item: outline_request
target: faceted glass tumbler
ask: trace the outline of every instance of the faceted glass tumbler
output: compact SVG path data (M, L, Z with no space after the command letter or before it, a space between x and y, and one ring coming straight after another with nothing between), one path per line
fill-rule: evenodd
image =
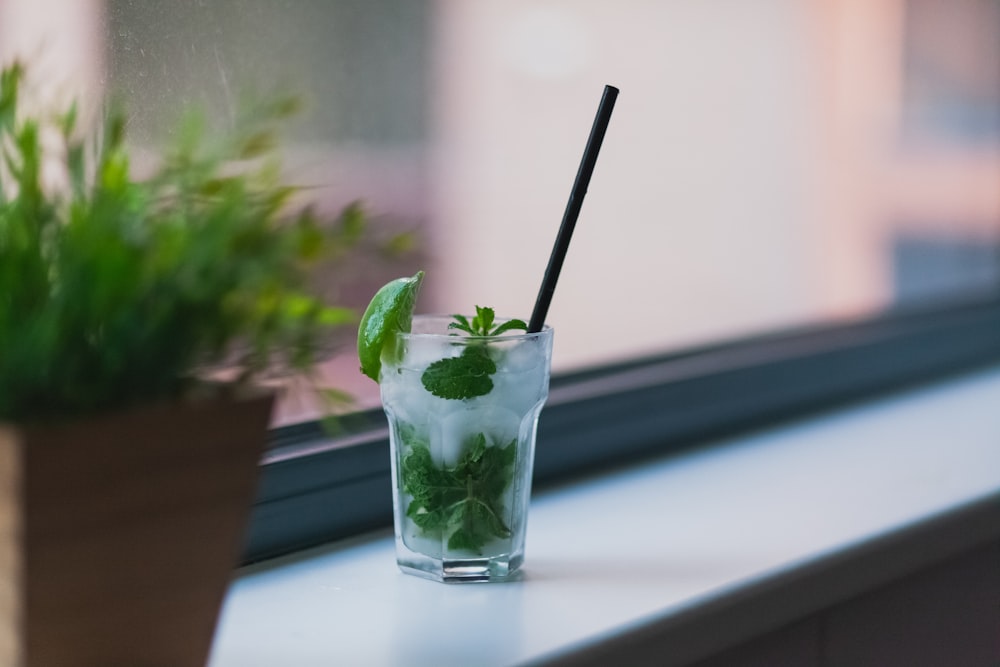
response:
M411 333L397 335L395 349L384 355L380 378L381 396L390 429L395 532L397 563L404 572L445 582L490 582L511 579L523 563L537 424L540 412L548 394L553 333L549 326L534 334L514 331L495 336L458 335L447 327L453 318L433 316L414 317Z

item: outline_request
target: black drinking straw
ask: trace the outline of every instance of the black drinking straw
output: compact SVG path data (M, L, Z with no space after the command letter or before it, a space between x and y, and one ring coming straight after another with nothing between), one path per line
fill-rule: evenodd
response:
M584 153L565 211L528 327L528 333L541 332L555 288L582 205L610 119L619 90L612 86L606 84Z

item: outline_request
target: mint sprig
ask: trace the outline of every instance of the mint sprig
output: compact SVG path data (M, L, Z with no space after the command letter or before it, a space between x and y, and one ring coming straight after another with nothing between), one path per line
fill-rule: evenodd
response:
M481 553L482 547L492 539L510 537L511 531L503 518L502 496L512 481L516 452L516 439L503 446L488 447L486 435L480 432L471 438L463 455L454 467L437 466L432 459L428 445L419 441L410 441L411 451L403 458L401 468L403 491L413 497L405 513L427 536L443 538L447 535L447 548Z
M476 305L476 314L470 321L465 315L457 314L452 316L456 321L449 324L449 329L457 329L475 336L495 336L513 330L527 330L527 324L519 319L512 319L500 324L495 328L491 328L495 319L495 313L493 309L488 307L481 307Z
M462 400L490 394L494 385L491 377L497 370L495 361L490 358L485 346L470 343L458 357L446 358L433 363L425 370L421 378L422 384L432 394L443 399ZM522 320L516 319L508 320L494 327L495 314L493 309L476 305L476 314L471 320L462 314L453 315L455 322L449 323L449 329L459 330L476 337L497 336L510 330L527 330L527 326Z

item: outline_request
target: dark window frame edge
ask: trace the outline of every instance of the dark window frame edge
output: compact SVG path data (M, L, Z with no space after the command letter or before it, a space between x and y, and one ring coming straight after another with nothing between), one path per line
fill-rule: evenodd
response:
M728 435L796 418L1000 362L1000 297L891 313L860 321L766 335L571 373L553 378L550 397L540 420L534 479L537 488L707 443ZM392 525L388 432L380 409L355 414L344 423L350 431L340 438L328 438L314 421L272 431L272 448L262 460L261 483L244 552L244 564L263 560Z

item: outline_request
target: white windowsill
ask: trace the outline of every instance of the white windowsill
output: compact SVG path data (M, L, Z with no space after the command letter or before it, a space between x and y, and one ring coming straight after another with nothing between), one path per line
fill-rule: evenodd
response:
M210 667L369 665L429 667L511 665L544 660L698 606L959 507L994 497L1000 490L1000 370L994 369L781 427L541 493L532 500L524 579L509 584L445 585L401 574L396 568L389 530L241 571L229 594L220 622Z

